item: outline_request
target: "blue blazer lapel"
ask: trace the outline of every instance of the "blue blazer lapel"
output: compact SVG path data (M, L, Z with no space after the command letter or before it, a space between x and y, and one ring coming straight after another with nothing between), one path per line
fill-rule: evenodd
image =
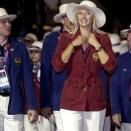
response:
M9 52L7 60L7 68L8 72L10 72L11 64L12 61L15 54L15 52L17 44L15 44L15 42L10 41L11 47L9 51Z

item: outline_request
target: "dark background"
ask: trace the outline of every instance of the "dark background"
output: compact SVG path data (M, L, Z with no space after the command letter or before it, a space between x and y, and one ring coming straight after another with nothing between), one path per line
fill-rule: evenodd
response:
M48 24L54 26L55 24L52 19L54 15L58 12L58 8L60 4L72 2L72 1L68 0L67 1L57 0L57 4L56 8L52 8L43 0L0 0L0 7L5 7L9 14L17 14L18 17L17 18L13 23L13 35L18 36L22 36L26 33L31 31L35 33L39 36L40 40L42 38L44 33L43 26ZM96 3L98 7L100 7L105 13L107 17L107 19L106 23L104 27L102 27L103 30L109 32L113 32L120 33L118 32L122 29L128 28L131 22L130 4L129 0L91 0ZM78 3L82 0L74 0L73 2ZM51 0L53 5L53 1L55 0Z

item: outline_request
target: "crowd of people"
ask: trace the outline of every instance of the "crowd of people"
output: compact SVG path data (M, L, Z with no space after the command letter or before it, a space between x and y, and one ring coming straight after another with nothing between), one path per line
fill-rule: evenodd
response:
M55 15L53 20L62 26L47 33L43 38L43 40L39 40L37 36L31 32L27 33L23 38L13 38L11 35L11 24L18 16L14 14L8 14L4 8L0 8L0 120L3 124L0 127L0 131L81 131L131 131L131 64L130 60L131 54L131 25L128 29L121 30L119 34L107 32L100 29L106 24L106 16L103 10L97 7L95 3L90 0L82 0L79 4L73 3L64 3L59 6L59 13Z

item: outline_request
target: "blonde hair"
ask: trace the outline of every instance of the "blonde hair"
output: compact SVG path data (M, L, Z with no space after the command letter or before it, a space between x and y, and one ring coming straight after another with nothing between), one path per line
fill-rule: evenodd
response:
M95 17L93 13L93 18L92 31L97 33L100 34L104 34L107 33L103 31L98 28L95 21Z

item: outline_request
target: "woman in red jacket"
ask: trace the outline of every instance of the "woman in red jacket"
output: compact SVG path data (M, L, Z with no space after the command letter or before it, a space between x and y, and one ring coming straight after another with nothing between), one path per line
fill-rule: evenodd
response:
M62 33L59 41L58 46L53 58L52 63L55 71L57 72L61 71L65 69L68 71L68 76L65 81L62 95L61 100L61 113L64 131L102 131L105 115L106 108L106 104L102 90L102 82L99 75L102 68L109 73L113 71L116 65L115 58L108 35L99 30L97 27L102 27L105 22L105 17L104 12L95 6L91 5L88 6L86 5L69 4L67 15L70 20L79 27L78 31L74 35L70 35L65 33Z

